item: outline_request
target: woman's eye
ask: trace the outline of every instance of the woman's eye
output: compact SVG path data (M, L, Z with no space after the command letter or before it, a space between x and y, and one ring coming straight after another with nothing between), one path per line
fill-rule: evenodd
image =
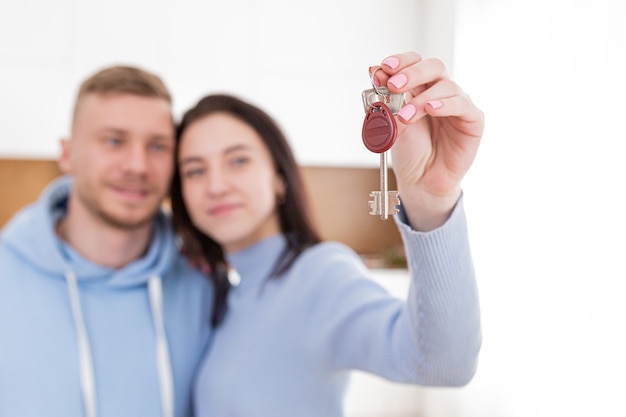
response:
M240 157L233 158L230 163L234 166L241 166L247 164L249 160L249 158L244 156L240 156Z
M182 172L182 177L187 178L191 178L200 176L204 173L204 169L200 168L189 168L191 169L187 169Z

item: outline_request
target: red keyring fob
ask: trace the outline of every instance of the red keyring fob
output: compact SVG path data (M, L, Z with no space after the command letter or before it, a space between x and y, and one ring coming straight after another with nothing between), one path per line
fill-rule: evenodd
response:
M392 113L388 106L381 102L374 102L370 107L366 114L362 130L362 136L363 142L367 149L375 153L383 153L390 149L394 143L397 136L397 125Z

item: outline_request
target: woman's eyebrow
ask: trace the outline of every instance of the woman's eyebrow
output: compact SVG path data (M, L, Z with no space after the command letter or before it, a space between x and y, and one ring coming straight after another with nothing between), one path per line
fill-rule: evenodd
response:
M227 148L224 150L224 154L229 154L227 153L235 152L241 150L247 150L252 149L252 147L248 145L244 144L237 144Z
M188 163L201 162L202 162L203 159L201 157L197 156L188 156L190 157L181 158L179 161L179 165L183 165Z

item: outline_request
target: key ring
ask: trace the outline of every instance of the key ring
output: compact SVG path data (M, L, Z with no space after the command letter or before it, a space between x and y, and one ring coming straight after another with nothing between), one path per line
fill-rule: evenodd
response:
M382 67L378 66L377 67L372 73L371 78L371 83L373 88L377 95L385 97L389 96L389 93L387 92L381 92L378 88L375 83L375 75L377 71L382 69Z
M375 84L375 73L383 67L377 66L370 76L371 78L372 89L364 90L362 94L362 99L365 112L367 112L376 102L381 102L387 105L394 115L401 109L404 104L404 93L391 93L387 87L383 86L377 87Z

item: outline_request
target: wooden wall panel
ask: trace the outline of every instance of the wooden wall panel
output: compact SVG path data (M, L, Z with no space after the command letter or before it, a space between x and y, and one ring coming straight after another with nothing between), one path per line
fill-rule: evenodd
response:
M322 235L325 239L336 240L347 244L361 254L384 254L397 251L402 245L401 237L392 217L385 220L369 214L370 209L368 204L370 192L380 188L379 168L302 167L302 171L314 217ZM389 182L390 191L395 189L395 179L390 169Z
M393 256L402 251L402 241L393 219L383 220L378 216L369 215L368 194L379 187L379 170L375 168L303 167L302 172L314 219L324 239L340 241L348 245L361 254L371 255L375 258ZM35 200L48 182L61 174L54 160L24 160L0 159L0 226L4 225L18 209ZM390 170L390 190L395 186L395 180Z
M0 159L0 227L4 225L17 210L26 205L36 200L43 189L49 181L61 174L58 168L56 161L48 160Z

